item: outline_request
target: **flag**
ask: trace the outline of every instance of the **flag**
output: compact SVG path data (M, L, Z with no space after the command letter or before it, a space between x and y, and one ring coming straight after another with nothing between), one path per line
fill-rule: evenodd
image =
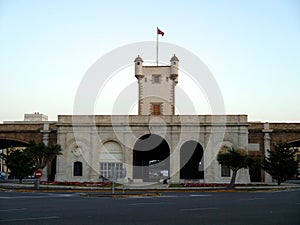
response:
M162 31L157 27L157 34L160 35L164 36L164 32Z

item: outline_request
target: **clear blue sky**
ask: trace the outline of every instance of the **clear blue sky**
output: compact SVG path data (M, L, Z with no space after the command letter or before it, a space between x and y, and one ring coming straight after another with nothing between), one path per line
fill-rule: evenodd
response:
M248 114L250 121L278 121L283 122L300 121L300 88L300 0L257 0L167 1L80 1L0 0L0 74L1 92L0 99L1 105L0 120L23 120L23 114L38 111L48 115L50 120L56 120L58 114L72 114L74 97L78 86L86 70L100 57L111 50L126 44L143 41L156 41L156 25L166 33L160 40L184 47L193 52L208 66L218 83L223 94L227 114ZM95 114L105 114L107 109L99 109ZM135 74L128 74L134 78ZM198 114L207 113L199 111Z

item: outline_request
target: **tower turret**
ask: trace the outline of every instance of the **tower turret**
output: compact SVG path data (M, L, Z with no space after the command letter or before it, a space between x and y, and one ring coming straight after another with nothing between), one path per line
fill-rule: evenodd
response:
M136 78L140 78L144 77L143 70L143 62L142 58L138 55L138 57L134 60L135 66L135 74Z
M139 56L134 60L135 66L135 76L138 81L138 115L153 115L157 116L162 115L175 115L175 85L177 84L178 72L178 59L175 55L170 59L171 65L157 66L152 65L143 66L143 59Z
M177 85L178 81L178 64L179 60L178 59L175 55L174 53L174 56L171 58L170 63L171 64L170 67L170 77Z

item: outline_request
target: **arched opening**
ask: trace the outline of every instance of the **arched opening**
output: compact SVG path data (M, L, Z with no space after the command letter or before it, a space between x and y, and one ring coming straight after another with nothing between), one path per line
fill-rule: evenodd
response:
M23 141L11 139L0 139L0 154L7 154L8 149L9 149L12 147L20 149L21 148L26 148L28 145L29 144ZM1 157L0 159L0 174L1 178L3 178L8 177L9 173L9 170L6 165L4 160Z
M133 179L141 179L144 181L157 181L168 178L170 173L170 157L169 159L170 151L169 146L167 142L161 137L157 135L153 134L146 134L138 139L134 146L133 153Z
M180 152L180 179L204 179L204 163L203 150L202 145L195 141L186 141L181 147Z
M24 141L20 140L12 139L1 139L0 137L0 153L6 154L7 150L8 149L12 147L19 148L26 148L28 145L28 143ZM56 171L57 157L55 156L53 160L47 165L47 172L48 178L47 176L48 181L54 181L55 179ZM1 173L6 173L6 175L8 170L7 168L5 165L5 164L1 158L0 160L0 167Z

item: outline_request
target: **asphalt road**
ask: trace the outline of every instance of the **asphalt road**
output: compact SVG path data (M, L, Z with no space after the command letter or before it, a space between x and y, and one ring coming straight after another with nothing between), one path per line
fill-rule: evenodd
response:
M89 224L119 224L123 225L130 224L147 224L151 225L160 224L180 224L184 225L203 224L220 224L224 225L229 224L248 225L258 224L300 225L300 190L291 190L289 191L267 192L220 193L195 192L193 193L165 193L159 197L133 197L129 198L91 197L87 197L81 196L77 193L28 193L0 191L0 224L20 224L33 225L49 224L53 225L60 224L84 225Z

